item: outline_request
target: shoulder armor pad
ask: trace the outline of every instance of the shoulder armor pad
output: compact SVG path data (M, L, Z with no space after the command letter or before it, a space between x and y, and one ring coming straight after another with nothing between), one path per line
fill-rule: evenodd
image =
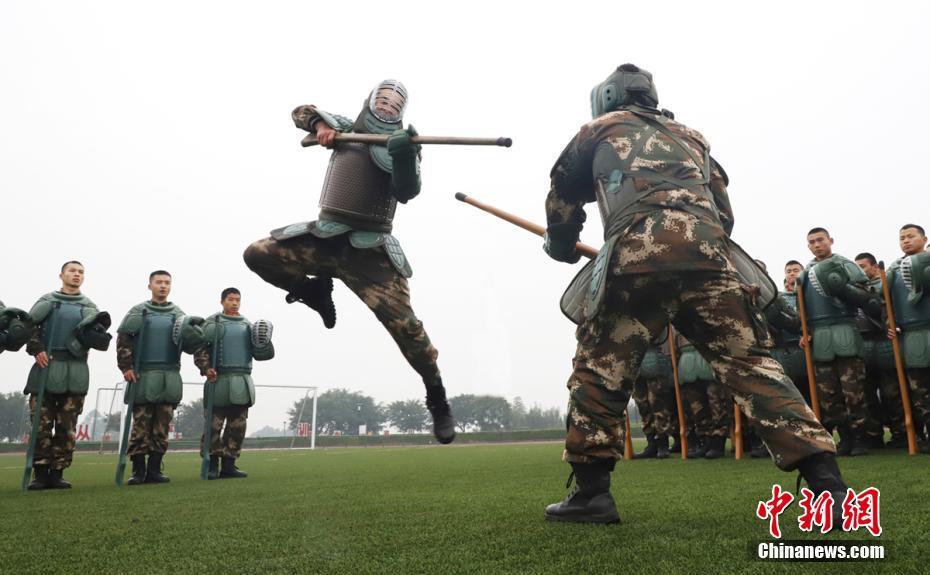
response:
M47 295L41 298L32 308L30 311L30 315L37 324L43 322L48 316L52 310L53 304L50 297Z
M139 306L136 306L124 317L117 330L118 334L135 335L142 329L144 322L142 310Z

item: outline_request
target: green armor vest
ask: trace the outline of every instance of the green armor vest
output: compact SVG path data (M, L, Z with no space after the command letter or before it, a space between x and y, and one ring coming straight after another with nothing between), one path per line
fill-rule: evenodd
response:
M641 365L638 377L651 379L658 378L662 378L669 379L671 374L671 364L669 358L657 347L649 347L644 355Z
M914 298L915 292L909 289L901 277L900 269L897 260L890 268L887 276L893 304L895 317L898 327L905 331L917 328L930 327L930 295L924 294L918 299Z
M218 373L235 372L251 373L252 365L252 352L250 324L247 319L241 316L232 316L220 315L219 325L221 326L220 335L218 339L218 349L211 351L211 359L213 354L217 354L216 361ZM214 323L214 318L211 318L210 323Z
M685 384L692 383L699 380L708 381L713 381L715 377L712 369L710 365L703 357L694 346L690 344L681 346L678 368L679 384Z
M24 393L37 393L44 377L45 393L85 395L89 387L89 374L86 349L80 348L84 353L78 356L69 351L69 345L75 337L75 329L85 316L95 314L97 309L91 300L82 294L74 295L52 292L42 297L35 305L30 313L42 327L42 340L50 359L48 367L43 369L33 365L28 376Z
M838 322L848 322L855 323L857 309L828 294L822 280L817 274L817 263L812 263L802 274L801 279L804 293L807 317L812 326L825 325Z
M142 348L134 351L140 354L139 360L140 370L155 369L180 369L180 351L172 336L176 314L159 312L150 309L144 318L143 329L146 333L142 339Z

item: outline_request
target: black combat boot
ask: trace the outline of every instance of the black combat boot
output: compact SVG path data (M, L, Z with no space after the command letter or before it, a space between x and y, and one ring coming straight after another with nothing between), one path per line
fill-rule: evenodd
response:
M214 480L220 478L219 471L219 455L211 455L209 459L209 467L207 477L208 480Z
M646 434L647 444L643 451L637 454L634 454L634 459L643 459L656 458L658 447L656 443L656 439L654 434L650 433Z
M767 448L762 440L755 436L753 436L752 448L749 454L751 458L765 458L770 456Z
M59 469L50 469L46 487L52 489L70 489L73 485L63 479L63 470Z
M837 445L836 456L850 456L855 440L848 426L842 425L837 428L837 432L840 440Z
M332 329L336 322L336 311L332 297L333 285L333 278L323 276L321 277L305 278L286 295L286 302L291 303L299 301L319 313L326 328Z
M709 459L715 459L723 457L725 453L726 437L711 436L706 438L707 451L704 454L704 458Z
M664 459L668 458L670 454L668 444L668 435L659 435L655 437L656 451L656 459Z
M851 456L856 456L867 455L869 452L869 445L870 441L868 436L863 433L858 433L852 436L854 442L849 454Z
M146 474L145 483L166 483L170 482L170 478L161 472L161 465L164 453L153 452L149 454L148 462L146 470Z
M613 460L597 460L596 462L584 464L578 463L571 463L573 471L566 486L568 488L574 476L575 486L563 501L549 505L545 508L545 517L547 521L608 524L620 522L614 499L610 492L610 474L614 465Z
M833 518L833 530L841 528L843 520L843 508L842 503L846 497L847 486L843 480L834 455L830 453L822 452L803 459L798 465L798 470L812 492L816 496L825 491L829 491L834 501L832 514Z
M244 478L249 475L245 472L238 470L235 464L235 458L229 457L223 457L221 470L219 476L221 478Z
M696 436L696 442L692 443L689 438L687 457L690 458L699 458L704 457L711 447L711 436Z
M27 490L43 490L48 486L49 474L49 465L41 464L37 464L33 466L34 478L28 485Z
M440 379L437 378L435 382L431 384L426 384L426 405L433 419L433 433L437 440L442 444L448 444L452 442L456 435L456 423L447 400L445 390Z
M131 457L132 467L132 474L130 478L127 482L127 485L133 486L134 485L140 485L146 482L146 469L145 454L138 454Z
M886 445L888 448L899 449L908 447L908 442L906 434L901 432L892 432L892 435L889 441Z

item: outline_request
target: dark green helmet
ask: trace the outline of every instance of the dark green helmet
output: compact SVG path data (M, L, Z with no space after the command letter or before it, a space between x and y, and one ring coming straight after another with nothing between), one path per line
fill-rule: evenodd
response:
M595 86L591 92L592 117L595 118L626 105L637 104L652 108L658 107L658 97L651 73L632 64L623 64L616 69L605 81Z
M16 308L5 308L0 314L0 348L10 351L17 351L30 340L36 328L33 320L27 312Z

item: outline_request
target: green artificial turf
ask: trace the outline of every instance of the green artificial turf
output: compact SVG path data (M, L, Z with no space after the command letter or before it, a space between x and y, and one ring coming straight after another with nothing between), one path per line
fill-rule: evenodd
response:
M243 480L201 481L196 453L168 453L165 470L171 484L116 488L112 483L116 456L79 453L65 477L76 485L72 490L20 493L23 456L0 455L0 573L548 573L926 573L930 547L930 458L892 450L840 461L846 480L857 488L874 485L881 489L882 542L888 543L887 561L866 563L764 563L751 559L751 545L769 539L766 524L753 516L757 501L770 495L773 481L794 492L795 474L781 473L767 460L621 461L612 478L622 523L611 527L545 523L542 507L563 497L569 468L561 462L559 444L510 444L436 447L373 448L245 452L239 464L251 475ZM786 539L826 539L798 532L796 503L781 519ZM832 540L874 540L866 532L829 535Z

